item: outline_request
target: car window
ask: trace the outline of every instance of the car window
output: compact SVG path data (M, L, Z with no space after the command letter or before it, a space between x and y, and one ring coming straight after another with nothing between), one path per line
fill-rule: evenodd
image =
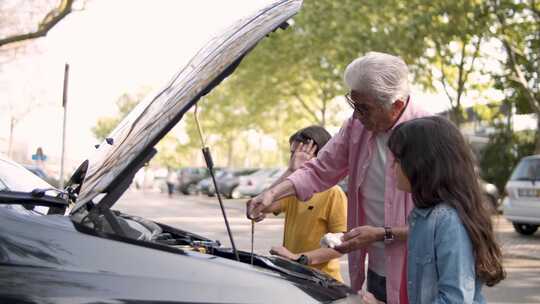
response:
M7 186L0 180L0 191L9 190Z
M0 160L0 179L3 183L6 188L13 191L17 191L28 192L33 190L37 188L52 188L52 186L23 167L15 163L6 161L4 160Z
M225 175L227 173L224 171L218 170L220 171L216 171L214 174L215 178L219 178Z
M540 159L523 159L518 165L511 176L511 180L540 180Z

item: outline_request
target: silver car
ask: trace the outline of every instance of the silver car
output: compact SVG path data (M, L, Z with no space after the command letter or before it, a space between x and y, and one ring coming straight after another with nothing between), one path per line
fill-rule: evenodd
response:
M237 190L241 196L248 197L253 197L259 194L281 176L286 169L273 169L261 169L251 175L245 176L240 177L240 183Z
M540 155L532 155L524 158L518 163L506 185L506 191L508 195L503 202L503 213L505 218L512 222L515 230L519 233L525 235L531 235L536 232L540 224Z

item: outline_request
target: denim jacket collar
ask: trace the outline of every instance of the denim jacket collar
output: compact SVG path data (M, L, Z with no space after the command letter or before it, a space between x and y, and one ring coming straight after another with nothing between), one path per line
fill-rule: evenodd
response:
M413 214L416 215L423 216L421 217L427 218L432 211L433 209L433 207L429 208L414 208L412 211Z

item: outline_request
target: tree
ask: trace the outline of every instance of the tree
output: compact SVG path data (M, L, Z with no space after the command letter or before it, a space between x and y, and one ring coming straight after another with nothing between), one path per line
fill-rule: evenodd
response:
M420 0L406 2L412 13L411 17L418 32L424 32L424 41L428 44L424 54L415 60L416 79L425 89L434 90L436 85L440 86L447 97L450 105L450 118L459 126L464 120L462 105L463 99L469 90L483 90L490 84L490 80L481 81L479 77L480 68L478 63L483 59L482 48L489 36L489 13L486 5L482 2L471 0L445 1L430 1Z
M427 33L428 27L421 31L411 30L409 25L415 20L408 16L408 7L401 1L307 1L287 31L277 33L262 41L253 52L249 54L236 72L206 98L210 103L200 102L204 109L201 113L203 128L208 135L219 136L219 140L214 142L227 154L227 165L235 164L240 156L250 148L246 143L244 130L251 128L273 137L278 143L282 161L288 156L288 137L294 130L313 124L325 126L340 126L342 122L338 120L336 114L348 106L340 97L345 93L342 77L345 67L351 60L368 51L374 50L397 54L410 63L423 54L426 46L421 38ZM190 139L196 134L196 129L191 126Z
M114 116L101 117L97 120L96 126L92 128L92 131L97 140L103 141L116 127L137 105L145 96L149 92L149 88L144 88L134 94L124 94L120 96L116 102L118 113ZM190 151L190 148L180 144L179 139L169 132L157 145L158 154L152 162L160 166L165 167L178 168L181 164L181 157L186 155L186 151Z
M335 120L335 113L347 106L343 101L336 106L337 97L345 93L342 78L342 74L346 66L351 60L368 51L375 50L398 54L407 60L421 54L424 47L422 43L411 44L406 38L404 28L408 21L404 6L396 5L402 1L306 1L302 10L296 17L288 30L263 41L245 61L238 72L237 87L251 92L256 105L271 110L279 103L288 103L292 105L287 113L297 119L303 119L314 125L333 126L342 124ZM410 37L415 38L414 32Z
M33 26L26 26L20 31L14 31L4 34L5 28L1 33L5 35L0 36L0 48L5 47L12 44L46 36L48 32L70 13L72 12L75 0L60 0L57 6L49 10L39 22L38 21L37 27ZM18 18L14 18L12 12L3 6L8 6L8 3L4 3L1 7L3 12L2 17L0 22L0 26L4 28L7 27L19 29L21 27L21 23ZM43 10L42 6L35 7L34 3L32 3L33 7L28 15L34 14Z
M142 99L143 93L139 93L134 96L127 94L123 94L116 102L118 109L118 115L111 117L102 117L97 120L96 126L92 128L92 132L96 138L100 141L104 140L114 129L129 113Z
M540 128L540 2L533 0L525 1L503 0L492 0L488 2L494 19L492 31L493 36L500 40L506 56L504 64L505 69L499 77L499 87L507 93L507 98L515 104L519 112L536 114L538 123L536 135L535 153L540 153L540 136L537 132Z
M38 103L37 103L35 98L31 98L32 101L27 103L19 103L11 100L5 105L5 109L8 114L10 126L9 132L8 145L8 157L13 159L13 141L16 127L23 119L35 109L39 107Z
M233 75L222 84L216 88L208 95L203 98L198 104L198 118L204 138L203 139L212 149L217 163L221 163L228 167L239 167L244 165L245 159L250 157L248 151L250 147L246 143L245 132L258 127L258 117L260 109L255 113L249 111L248 109L252 102L247 91L239 90L233 85L236 79ZM186 123L186 131L190 139L188 146L199 153L201 145L200 140L199 130L191 113L183 118Z
M534 149L534 131L524 131L516 133L509 131L507 127L503 124L498 124L496 132L490 136L489 142L482 152L480 164L481 172L483 178L492 182L496 185L498 189L502 192L513 170L521 158L532 154Z
M169 133L158 143L157 148L158 152L156 156L152 161L152 163L156 163L158 166L172 168L179 168L182 163L182 157L185 157L185 154L180 153L181 151L181 146L179 140L170 133Z

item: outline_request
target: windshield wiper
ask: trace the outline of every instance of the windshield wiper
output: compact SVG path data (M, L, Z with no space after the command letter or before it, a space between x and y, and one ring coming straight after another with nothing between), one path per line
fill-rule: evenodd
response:
M9 205L24 205L41 206L59 208L65 208L70 204L67 200L61 197L56 197L44 195L42 196L37 196L33 195L33 191L31 192L5 191L0 191L0 204Z

